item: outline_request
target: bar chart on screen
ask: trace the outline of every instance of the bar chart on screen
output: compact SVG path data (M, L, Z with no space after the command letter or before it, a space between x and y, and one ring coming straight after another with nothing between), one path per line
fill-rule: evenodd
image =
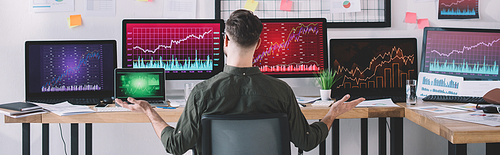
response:
M213 56L220 55L220 28L215 24L191 24L187 23L171 24L173 23L165 24L160 23L154 24L129 24L127 28L127 59L124 65L135 68L164 68L166 73L173 72L211 72L214 66L219 65L213 62L219 60Z

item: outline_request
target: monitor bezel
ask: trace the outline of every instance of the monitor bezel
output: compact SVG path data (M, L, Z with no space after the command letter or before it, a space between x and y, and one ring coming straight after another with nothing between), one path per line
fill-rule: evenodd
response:
M440 27L425 27L423 33L422 47L421 56L420 71L418 72L428 72L428 70L425 70L425 59L426 53L427 37L428 31L445 31L464 32L471 32L490 33L499 33L500 35L500 29L488 29L468 28L460 28ZM463 77L465 81L466 80L500 80L500 75L495 78L487 77L488 78L483 78L477 77L479 78L473 78L470 76L458 75L444 74L442 75L447 75Z
M225 64L224 47L223 35L225 25L223 19L123 19L122 22L122 68L134 68L132 67L128 67L123 64L126 60L127 45L126 40L127 40L126 35L127 24L148 23L156 24L157 23L162 24L185 23L207 23L220 24L220 33L221 37L220 46L220 56L218 64L218 67L214 67L214 69L209 73L205 73L207 72L197 74L195 73L165 73L166 80L186 80L207 79L221 72L222 72Z
M405 89L407 88L402 87L400 88L373 88L353 89L339 89L331 88L332 92L331 93L331 97L334 98L338 98L344 96L345 94L349 94L352 96L404 96L405 94ZM333 68L334 66L335 55L336 54L331 51L332 50L333 42L338 41L369 41L390 40L407 40L413 42L414 48L414 58L415 58L414 62L416 66L415 69L415 77L410 79L418 79L418 58L417 39L415 38L350 38L348 39L330 39L329 45L330 47L330 67Z
M329 69L328 63L329 65L328 52L327 41L328 37L327 30L326 19L324 18L289 18L273 19L269 19L263 18L265 19L260 19L262 23L267 22L277 22L275 23L284 22L322 22L323 28L323 56L324 60L323 65L324 65L324 69ZM278 78L304 78L315 77L317 76L313 73L314 74L265 74L267 75Z
M113 69L117 67L117 49L116 40L52 40L48 41L26 41L25 44L25 100L44 99L49 99L58 97L61 98L72 98L70 97L79 98L108 98L113 96L114 89L111 83L111 90L90 91L78 92L52 92L30 93L30 83L29 79L30 75L29 64L30 60L29 56L30 56L29 50L31 45L58 45L79 44L83 45L88 44L111 44L113 47L113 65L114 63ZM114 78L112 74L110 78ZM107 71L112 73L112 70Z

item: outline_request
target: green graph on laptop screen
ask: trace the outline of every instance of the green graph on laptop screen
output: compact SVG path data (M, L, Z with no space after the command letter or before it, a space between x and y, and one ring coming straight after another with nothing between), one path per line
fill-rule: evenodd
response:
M116 82L118 91L116 93L117 97L120 98L132 97L137 98L159 98L163 97L161 89L160 74L164 73L141 72L129 72L125 73L121 73L117 73L118 78Z

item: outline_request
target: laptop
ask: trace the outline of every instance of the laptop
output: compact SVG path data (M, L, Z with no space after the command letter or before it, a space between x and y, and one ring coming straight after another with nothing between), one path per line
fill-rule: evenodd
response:
M128 97L132 97L139 100L145 100L149 102L152 106L159 105L166 105L165 82L165 72L164 68L117 68L114 72L114 78L115 76L114 85L114 98L121 99L125 102Z
M380 38L376 39L330 39L330 67L338 72L336 77L340 79L332 86L331 98L340 99L346 94L350 94L352 100L362 96L368 99L377 99L390 98L395 102L405 102L406 80L417 79L418 72L417 67L417 43L415 38Z
M57 40L55 41L25 41L25 81L26 101L31 102L46 103L53 104L67 101L73 104L80 105L94 105L101 102L105 98L109 98L113 97L113 71L117 65L117 61L116 40Z

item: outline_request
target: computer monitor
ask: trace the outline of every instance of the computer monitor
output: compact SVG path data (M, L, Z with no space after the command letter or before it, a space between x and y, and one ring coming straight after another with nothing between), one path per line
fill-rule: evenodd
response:
M122 24L122 68L165 68L166 80L201 79L207 79L223 70L224 60L222 35L221 33L224 29L224 24L223 20L179 20L157 19L123 19Z
M499 80L500 46L500 29L480 29L458 28L450 28L428 27L424 29L422 55L421 72L425 72L459 76L464 77L465 80Z
M276 77L313 77L314 74L328 67L326 40L327 41L326 19L322 18L305 18L303 19L261 19L263 26L263 30L260 37L261 41L261 44L254 54L253 65L260 68L263 73L269 75Z
M348 93L354 96L396 96L404 100L406 85L406 80L413 79L417 79L417 45L415 38L380 38L376 39L330 39L330 65L332 69L337 71L337 77L341 79L335 83L332 88L332 97L338 98Z
M113 71L117 65L116 40L76 40L74 41L26 41L25 46L26 100L32 100L58 98L104 98L113 96Z

